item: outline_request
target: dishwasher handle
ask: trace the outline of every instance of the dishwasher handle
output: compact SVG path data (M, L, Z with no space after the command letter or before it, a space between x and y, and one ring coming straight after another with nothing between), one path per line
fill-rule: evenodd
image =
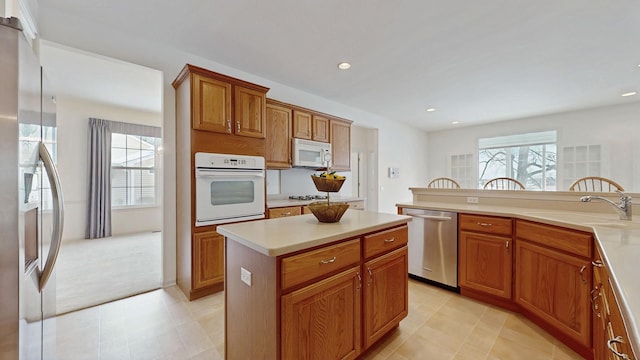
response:
M448 221L452 220L452 218L448 216L438 216L432 215L414 214L404 214L406 215L430 220L443 221Z

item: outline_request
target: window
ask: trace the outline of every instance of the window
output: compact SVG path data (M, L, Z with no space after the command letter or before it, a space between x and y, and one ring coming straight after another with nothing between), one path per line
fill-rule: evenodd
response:
M133 206L156 205L156 187L157 149L160 143L159 138L155 137L116 133L112 134L111 157L111 203L113 207Z
M527 190L556 190L556 169L557 155L556 134L555 130L546 132L522 134L479 139L479 154L478 158L479 170L479 185L480 189L490 179L498 177L506 177L513 178L524 184Z

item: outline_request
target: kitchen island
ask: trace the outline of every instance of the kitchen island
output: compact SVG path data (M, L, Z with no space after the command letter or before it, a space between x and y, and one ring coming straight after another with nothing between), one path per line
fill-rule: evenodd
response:
M397 327L399 323L408 314L407 229L408 216L348 210L339 223L320 223L312 214L218 226L217 230L225 239L225 358L230 359L354 359L383 336Z

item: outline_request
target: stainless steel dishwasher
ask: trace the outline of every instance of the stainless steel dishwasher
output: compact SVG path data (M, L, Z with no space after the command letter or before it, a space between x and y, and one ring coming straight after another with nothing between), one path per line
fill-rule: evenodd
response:
M426 280L440 286L458 291L457 276L457 250L458 246L457 229L457 220L458 214L454 212L448 212L407 208L403 208L403 214L412 216L413 220L408 223L409 240L408 241L409 261L408 265L409 273L413 277Z

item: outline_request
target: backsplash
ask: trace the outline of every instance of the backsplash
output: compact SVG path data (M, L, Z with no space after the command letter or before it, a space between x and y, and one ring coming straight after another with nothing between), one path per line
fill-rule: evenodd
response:
M285 170L267 170L267 195L308 195L320 194L316 189L310 176L315 173L320 175L321 171L316 171L304 168L294 168ZM352 190L351 172L338 172L338 174L346 176L346 180L338 194L342 196L352 196Z

